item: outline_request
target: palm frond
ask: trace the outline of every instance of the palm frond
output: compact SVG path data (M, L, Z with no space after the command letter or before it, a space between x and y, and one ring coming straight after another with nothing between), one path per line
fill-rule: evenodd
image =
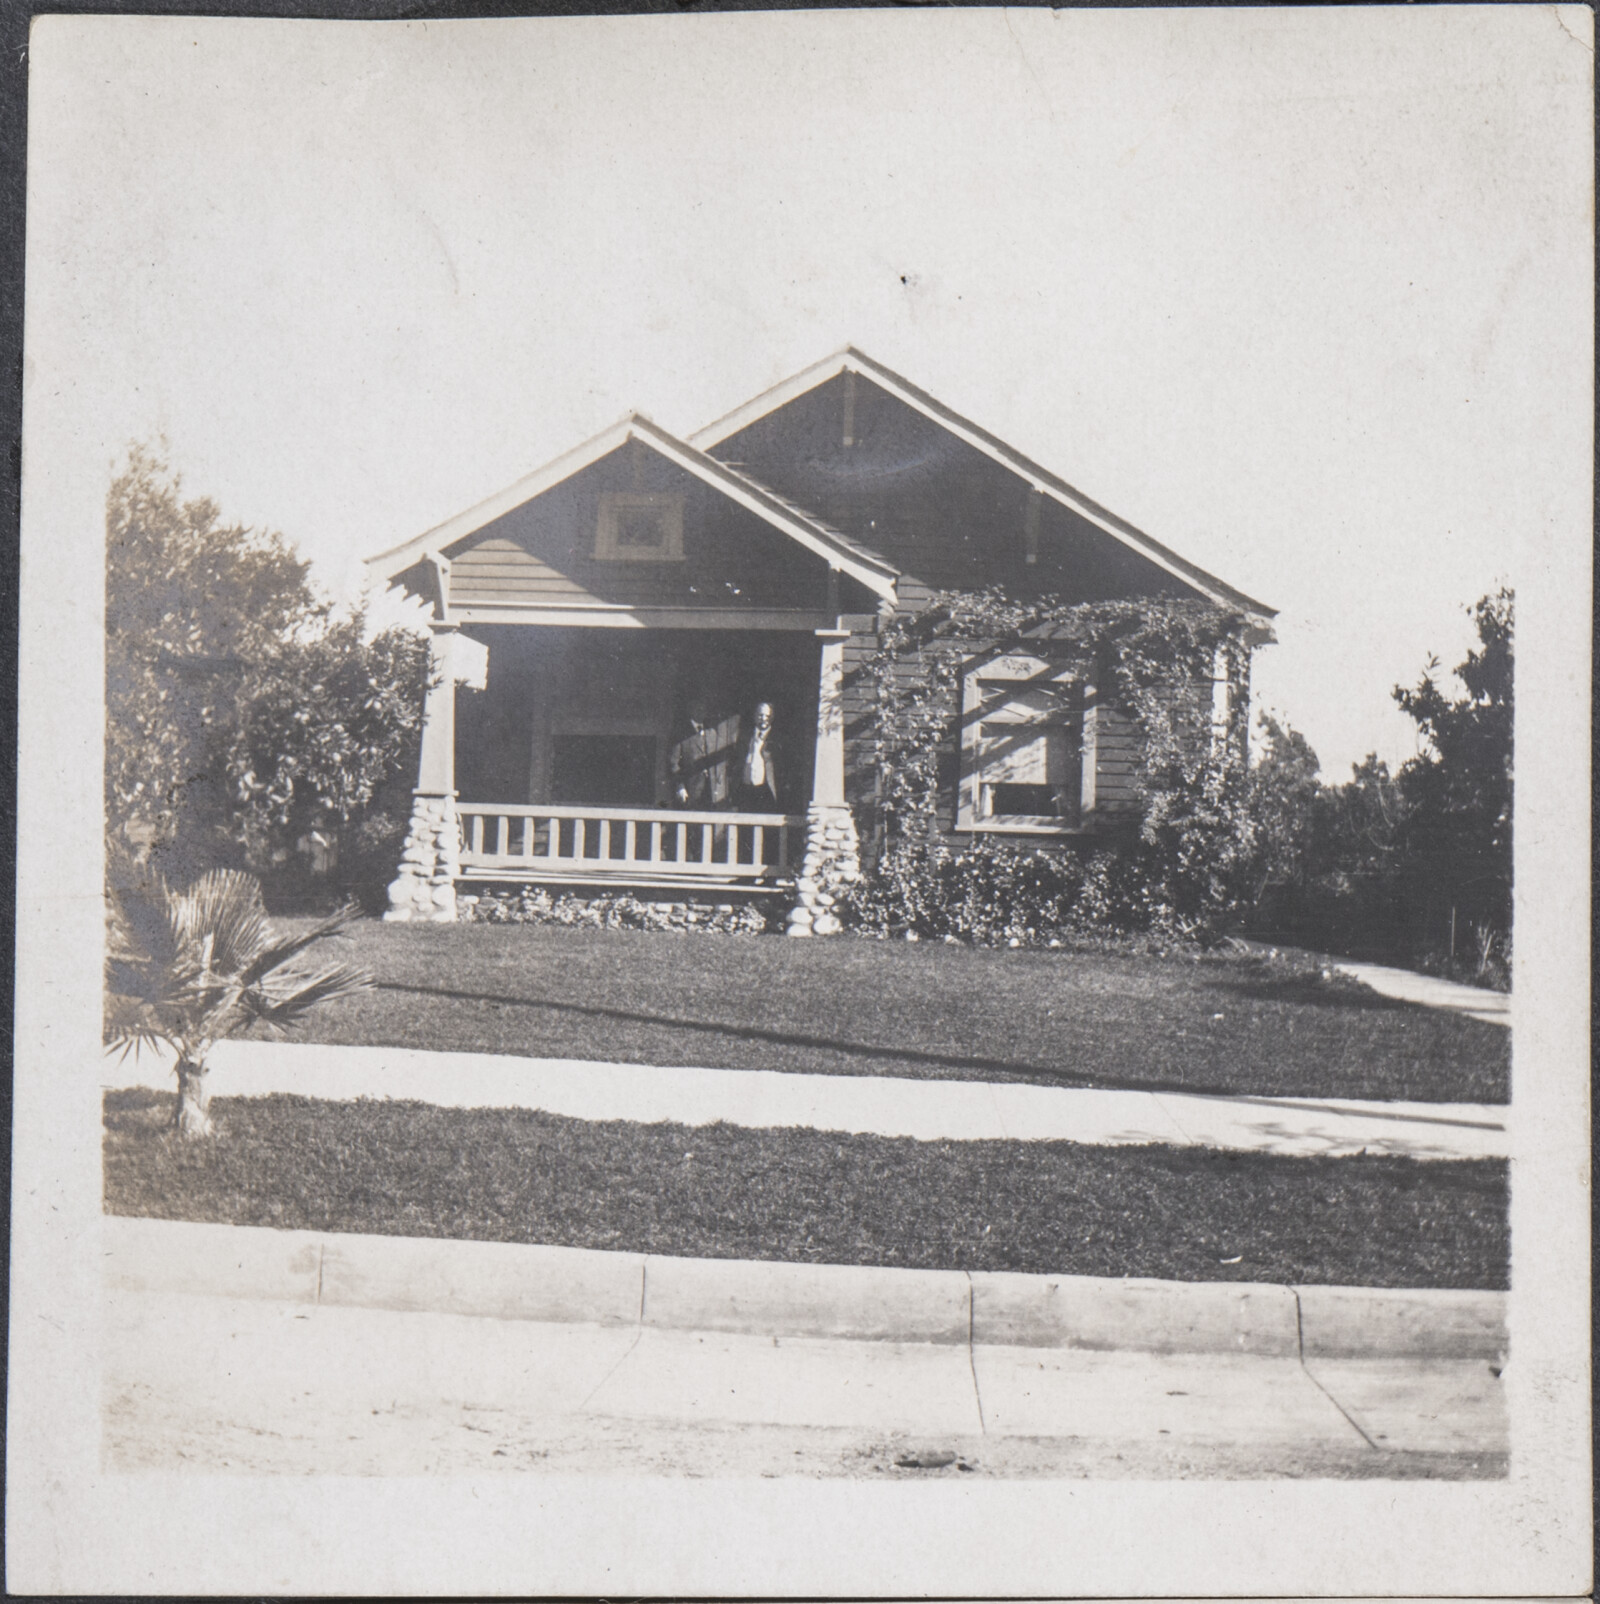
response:
M359 908L352 902L305 930L294 935L274 940L270 937L251 963L241 971L241 982L245 987L253 986L315 944L344 932L359 916Z
M123 1058L148 1048L153 1049L172 1039L160 1013L142 998L123 994L113 994L108 997L104 1028L106 1045L121 1050Z
M368 972L357 967L338 964L307 974L279 974L270 982L249 988L240 994L240 1002L253 1021L278 1028L292 1024L311 1009L323 1003L358 994L371 988L372 978Z
M149 888L116 896L109 909L106 1040L125 1051L163 1043L204 1056L207 1045L257 1023L276 1033L318 1005L369 989L372 980L364 971L341 964L299 968L294 963L308 948L346 928L359 913L350 905L295 935L276 939L261 897L259 883L247 874L223 869L204 875L185 891L175 891L157 878Z
M237 974L250 965L272 937L258 881L251 875L235 870L215 870L202 876L184 892L168 894L168 916L176 940L183 949L199 951L210 937L205 965L219 974Z

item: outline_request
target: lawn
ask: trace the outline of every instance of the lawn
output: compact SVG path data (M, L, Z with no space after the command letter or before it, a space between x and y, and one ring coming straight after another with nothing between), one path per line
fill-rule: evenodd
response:
M346 954L373 971L376 991L316 1013L303 1040L678 1065L1252 1094L1499 1103L1509 1098L1509 1031L1458 1015L1387 1000L1359 985L1247 956L1185 957L1123 956L844 939L812 940L492 925L388 925L373 920L356 926Z
M112 1213L260 1226L541 1243L690 1256L1166 1278L1499 1289L1507 1284L1507 1171L1503 1161L1424 1163L1393 1157L1293 1158L1164 1147L1109 1149L1065 1143L937 1142L816 1132L583 1121L527 1110L457 1110L397 1101L327 1102L288 1096L213 1099L220 1135L208 1142L185 1142L170 1133L172 1094L135 1090L105 1096L105 1207Z

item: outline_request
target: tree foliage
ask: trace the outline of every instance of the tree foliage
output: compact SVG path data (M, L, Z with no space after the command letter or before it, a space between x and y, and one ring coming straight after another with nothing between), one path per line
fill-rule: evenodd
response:
M409 631L392 629L369 639L361 614L339 616L311 585L307 565L282 535L225 521L214 501L184 497L181 481L159 451L135 445L108 492L106 611L106 811L109 866L114 883L129 880L155 864L181 880L227 864L264 870L294 860L295 843L311 828L348 832L356 843L381 822L370 816L384 786L414 773L427 673L427 642Z
M334 622L313 636L285 641L242 683L223 759L235 828L254 859L267 859L277 844L317 827L345 827L365 813L391 776L414 773L429 666L428 641L414 633L393 629L364 640L365 621L359 614Z
M183 498L181 482L157 451L136 445L108 493L106 592L106 811L110 843L119 850L171 842L199 816L220 829L225 805L215 763L218 733L231 727L240 682L249 667L269 657L284 638L319 621L324 610L308 583L308 567L281 536L225 522L214 501Z
M1423 749L1394 773L1374 755L1357 764L1343 784L1325 785L1318 777L1316 755L1302 735L1271 717L1263 717L1260 754L1250 779L1257 823L1255 923L1261 929L1323 949L1450 965L1453 926L1457 967L1484 979L1507 950L1511 921L1514 683L1513 595L1504 589L1469 607L1480 643L1454 671L1464 690L1453 697L1440 682L1438 659L1430 660L1417 686L1395 688L1394 699L1416 722Z
M1395 687L1394 699L1416 723L1425 749L1402 767L1399 779L1405 802L1402 847L1417 899L1435 911L1451 906L1477 923L1487 921L1504 936L1510 930L1513 834L1514 661L1514 595L1504 587L1469 608L1480 644L1454 669L1465 693L1451 698L1439 683L1435 658L1415 687Z

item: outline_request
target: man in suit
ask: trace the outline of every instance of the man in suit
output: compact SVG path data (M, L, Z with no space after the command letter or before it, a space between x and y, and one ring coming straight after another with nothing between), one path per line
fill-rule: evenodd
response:
M741 812L775 812L779 806L779 755L773 727L773 709L769 703L763 702L756 706L750 723L748 736L741 744L742 753L736 802Z
M668 766L671 795L676 806L696 810L715 810L730 807L734 792L734 769L739 753L739 719L735 716L714 720L705 697L693 697L687 707L687 727L669 749Z

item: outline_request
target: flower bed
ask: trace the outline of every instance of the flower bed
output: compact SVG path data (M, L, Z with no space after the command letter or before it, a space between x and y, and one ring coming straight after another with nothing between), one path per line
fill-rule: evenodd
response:
M470 922L497 924L527 924L586 928L692 932L733 935L758 935L782 929L782 904L775 898L716 904L700 901L648 901L626 893L584 897L568 893L553 894L541 886L459 897L458 906Z

